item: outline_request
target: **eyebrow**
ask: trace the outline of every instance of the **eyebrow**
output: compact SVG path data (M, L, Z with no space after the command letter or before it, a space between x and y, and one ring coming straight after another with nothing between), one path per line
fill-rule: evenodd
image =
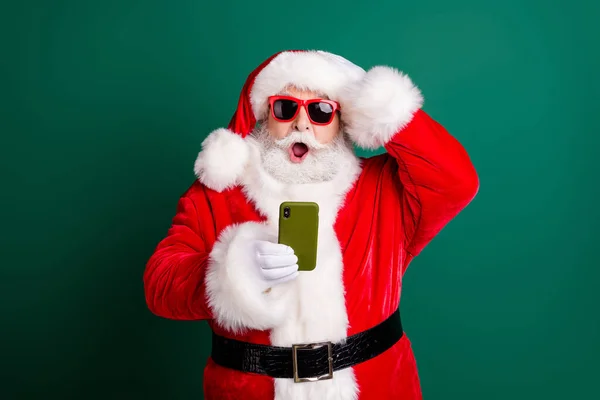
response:
M279 92L279 95L289 96L293 96L288 89L284 89ZM319 92L315 92L317 98L325 99L329 100L329 97L323 93Z

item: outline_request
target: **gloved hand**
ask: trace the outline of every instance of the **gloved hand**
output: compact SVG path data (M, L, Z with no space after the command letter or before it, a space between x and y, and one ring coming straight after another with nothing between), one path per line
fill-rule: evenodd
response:
M260 240L253 240L249 247L253 253L250 257L261 278L267 287L269 287L293 280L298 276L298 257L294 254L294 250L289 246L268 241Z
M291 247L277 243L277 238L265 224L257 222L246 222L238 225L231 225L222 232L212 248L207 264L205 281L208 304L217 323L227 329L234 331L246 328L262 330L272 329L283 323L294 305L294 291L277 290L276 286L294 279L298 276L298 259Z

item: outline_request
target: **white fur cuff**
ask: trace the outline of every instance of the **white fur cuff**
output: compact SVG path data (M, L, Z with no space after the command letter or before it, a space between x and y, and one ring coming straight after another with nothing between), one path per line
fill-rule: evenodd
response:
M248 247L252 239L273 240L265 225L255 222L246 222L238 225L232 225L224 229L210 254L206 278L207 297L208 303L218 324L231 331L237 333L246 329L268 330L274 328L281 323L289 311L289 303L291 296L285 284L281 284L269 291L265 290L264 284L260 278L258 269L250 263L251 252Z
M239 135L225 128L219 128L209 134L202 144L202 149L199 153L194 165L194 171L197 177L203 184L212 189L220 192L237 184L238 178L243 171L249 158L249 150L243 138Z
M386 66L376 66L369 70L362 80L352 84L345 88L340 99L342 111L342 119L346 125L347 132L355 143L359 146L368 149L376 149L386 143L410 122L415 112L422 107L423 98L421 93L408 76L397 70Z

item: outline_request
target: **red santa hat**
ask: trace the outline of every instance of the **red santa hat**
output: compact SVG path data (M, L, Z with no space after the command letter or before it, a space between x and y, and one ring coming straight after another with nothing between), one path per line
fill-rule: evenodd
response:
M258 119L265 117L268 109L268 97L276 94L291 85L297 88L326 94L330 99L338 99L341 90L353 82L361 80L366 71L342 57L323 51L314 51L292 50L277 53L271 56L255 69L248 77L241 93L236 111L229 124L229 130L244 137L252 131Z
M290 50L276 53L268 58L250 73L242 89L235 112L227 128L220 128L209 134L202 144L202 149L195 163L194 170L199 180L212 189L221 191L236 184L249 159L249 150L244 138L255 128L256 122L267 116L269 96L277 94L289 86L325 94L330 99L338 101L341 105L342 119L347 132L359 146L373 149L383 144L402 126L409 121L413 114L422 104L421 94L406 75L390 67L378 66L367 71L338 55L319 50Z

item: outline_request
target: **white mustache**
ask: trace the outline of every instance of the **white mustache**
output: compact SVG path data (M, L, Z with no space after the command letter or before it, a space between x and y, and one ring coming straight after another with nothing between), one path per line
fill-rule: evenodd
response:
M325 144L319 143L316 139L313 134L306 132L294 131L284 138L274 141L275 145L283 149L289 148L292 144L297 142L306 144L311 150L319 150L328 148L329 146Z

